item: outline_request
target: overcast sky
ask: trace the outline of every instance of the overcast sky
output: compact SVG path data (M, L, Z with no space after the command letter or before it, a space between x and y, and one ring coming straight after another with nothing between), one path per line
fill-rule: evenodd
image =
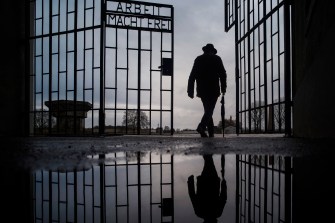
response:
M221 57L224 65L227 71L227 92L225 97L226 103L226 118L232 116L235 120L235 83L234 74L235 64L234 29L227 33L224 30L224 0L155 0L148 2L153 2L166 4L170 4L174 6L175 23L174 30L174 48L175 52L174 69L174 129L181 128L179 129L190 128L195 129L202 116L203 112L201 101L199 98L190 99L187 95L187 85L188 77L192 68L194 60L198 55L202 54L202 47L208 43L213 43L218 52L217 54ZM221 120L220 111L221 105L219 99L213 115L215 126Z
M141 0L143 1L173 5L174 9L174 104L174 129L196 128L203 114L202 102L199 98L190 99L187 95L187 83L195 58L203 53L202 47L211 42L218 51L217 55L221 57L227 72L227 92L225 98L226 118L232 116L235 120L235 80L234 76L235 64L234 29L227 34L224 30L224 0ZM89 76L94 66L99 66L99 50L89 51L93 47L91 43L94 33L94 49L100 49L100 40L97 36L98 32L87 33L84 40L82 31L78 35L78 69L86 68L87 72L85 82L83 82L83 72L78 72L78 91L77 96L78 100L84 100L94 103L94 108L99 108L99 100L91 98L99 95L99 72L95 73L94 77ZM67 40L64 35L58 39L53 39L53 50L59 53L59 68L54 60L52 81L52 89L55 93L53 98L65 99L66 94L68 99L73 99L73 92L69 91L73 88L73 75L62 76L64 69L70 74L74 72L72 51L74 47L73 35L67 36ZM106 107L113 109L113 105L116 99L119 108L126 109L126 75L122 75L125 71L118 71L118 83L112 82L115 78L115 51L111 50L106 53L107 64L106 73L106 87L112 87L117 84L117 97L114 101L115 91L106 91ZM129 74L136 74L137 65L136 52L134 59L127 60L126 48L128 41L125 37L126 31L122 29L118 30L119 35L117 41L112 29L107 29L107 46L114 46L117 42L120 54L117 67L126 67L129 61ZM48 57L44 56L43 60L39 59L36 68L37 79L35 92L41 92L43 87L43 94L36 94L36 109L42 108L44 102L49 99L48 77L42 78L42 72L48 72ZM73 21L65 16L66 10L72 11L75 6L71 3L67 10L64 3L59 6L53 1L54 15L60 9L60 17L53 16L54 32L58 32L57 26L62 31L73 29ZM37 7L37 17L42 16L44 11L45 16L44 23L36 23L36 36L49 32L48 5L43 8L40 1ZM84 19L84 4L79 4L79 29L84 27L84 21L88 21L86 26L91 26L92 19ZM38 39L35 44L37 54L48 54L48 41L43 45L42 40ZM129 91L129 108L137 108L137 92ZM214 124L217 125L221 119L220 112L221 106L219 97L214 114ZM129 87L137 88L136 75L128 77L131 81ZM106 125L114 125L114 115L107 114ZM149 71L148 59L144 59L147 54L143 52L143 62L142 66L147 68L147 74ZM148 84L143 71L141 88L149 88ZM149 95L144 92L140 103L148 104ZM153 115L152 122L152 127L156 127L159 120L157 115ZM152 68L157 68L159 61L155 53ZM129 39L130 47L137 47L137 36L135 40ZM158 107L159 101L155 92L152 105ZM116 125L120 125L122 121L123 110L118 116ZM92 88L93 78L94 78L94 95L91 91L84 90L84 83L86 88ZM170 124L170 120L163 115L163 126ZM167 109L171 105L165 100L163 96L163 108ZM96 13L94 24L99 24L100 13ZM92 114L89 114L86 123L91 123ZM87 54L84 61L83 57L84 47ZM156 83L152 87L159 92ZM86 16L90 16L92 12L88 11ZM143 41L143 45L150 42ZM98 118L96 111L94 118ZM69 87L64 83L68 81ZM92 125L98 125L97 121ZM143 49L149 46L142 46ZM148 36L142 38L146 40Z

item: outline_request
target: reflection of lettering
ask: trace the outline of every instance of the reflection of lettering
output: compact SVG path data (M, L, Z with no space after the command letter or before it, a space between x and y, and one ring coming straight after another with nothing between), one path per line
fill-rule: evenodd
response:
M106 24L107 25L115 26L119 27L136 28L141 28L154 30L171 31L172 29L172 17L164 15L161 15L161 8L165 8L169 10L171 16L171 8L166 6L162 6L157 4L153 5L149 5L148 3L143 4L139 3L119 2L114 2L106 1L109 3L113 3L111 7L107 6L107 9L112 8L114 10L107 10L107 17Z

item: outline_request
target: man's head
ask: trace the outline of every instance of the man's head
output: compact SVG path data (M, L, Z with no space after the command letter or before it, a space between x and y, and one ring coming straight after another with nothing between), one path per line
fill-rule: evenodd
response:
M204 52L205 53L212 54L210 53L215 54L217 53L217 50L215 49L213 44L209 43L207 45L202 48L202 49Z

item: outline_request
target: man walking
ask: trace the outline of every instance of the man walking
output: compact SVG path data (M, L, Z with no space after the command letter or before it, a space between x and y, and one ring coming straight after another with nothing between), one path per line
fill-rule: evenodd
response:
M224 95L226 91L226 71L220 57L216 55L217 51L214 47L214 45L209 43L205 46L202 49L204 53L196 58L191 72L188 81L188 89L187 87L188 96L193 99L194 97L194 83L196 80L196 96L200 98L202 102L204 110L204 113L200 122L197 128L197 132L200 133L201 137L214 137L214 125L212 117L217 100L220 95L220 91ZM208 136L206 133L206 127L208 131Z

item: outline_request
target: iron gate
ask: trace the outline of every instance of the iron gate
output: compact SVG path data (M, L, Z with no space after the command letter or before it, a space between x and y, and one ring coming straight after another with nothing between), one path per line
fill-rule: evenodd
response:
M29 31L28 56L30 66L26 73L30 75L27 79L30 95L30 135L61 135L128 134L173 134L173 16L173 7L169 5L135 1L89 0L41 0L31 1L27 0L27 21L29 21Z
M242 133L284 133L289 136L291 135L291 97L291 23L290 0L273 0L269 1L263 0L225 0L225 30L228 31L235 25L235 29L236 93L236 112L237 134Z

